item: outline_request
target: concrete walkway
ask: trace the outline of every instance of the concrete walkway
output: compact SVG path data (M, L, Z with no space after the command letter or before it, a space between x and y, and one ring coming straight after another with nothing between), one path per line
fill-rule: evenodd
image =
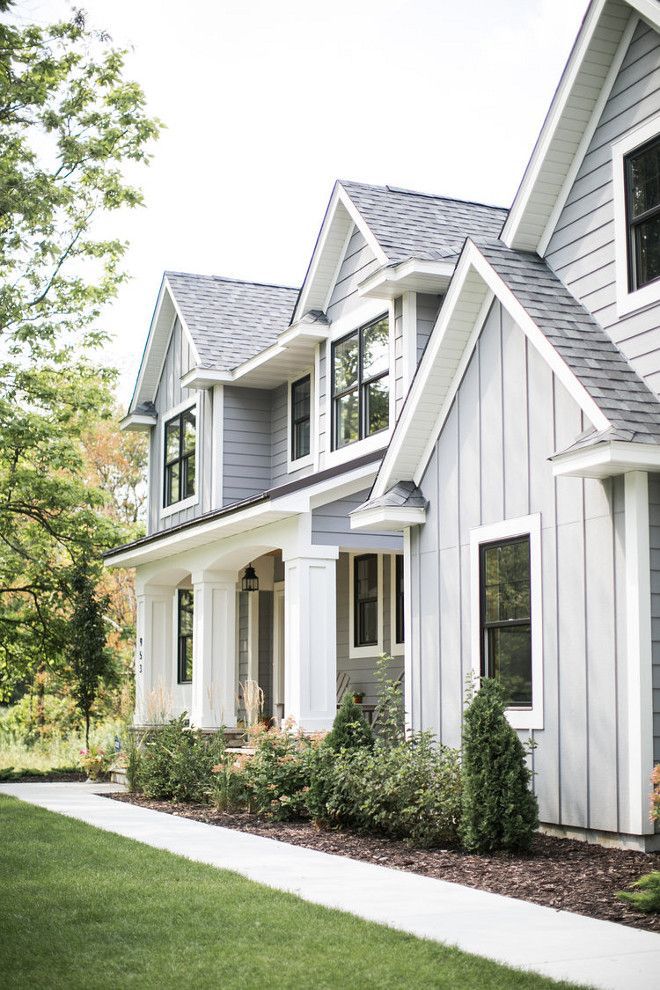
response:
M0 792L92 825L216 867L232 870L260 883L298 895L307 900L344 911L425 938L429 938L519 968L605 990L660 990L660 935L578 915L389 868L290 845L270 839L185 819L100 797L99 793L120 790L116 785L39 783L35 784L0 784Z

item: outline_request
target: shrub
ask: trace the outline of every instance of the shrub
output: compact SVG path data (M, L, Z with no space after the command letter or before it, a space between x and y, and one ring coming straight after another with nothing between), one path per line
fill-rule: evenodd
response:
M331 749L338 752L343 749L354 749L362 747L372 748L373 744L373 733L359 705L355 703L353 696L347 693L344 697L333 723L333 728L326 738L325 743Z
M457 751L435 745L430 734L421 734L394 746L377 743L373 749L362 748L334 753L325 745L320 746L312 761L307 806L314 820L335 826L344 825L367 831L374 831L393 838L403 838L420 847L454 844L457 840L461 803L460 761Z
M209 801L221 811L229 811L245 807L247 803L247 794L242 772L246 762L250 758L243 754L225 752L217 764L212 767L212 782L208 792Z
M654 767L651 778L652 785L651 808L651 819L654 821L660 821L660 763Z
M223 758L225 751L224 733L219 732L209 736L186 727L186 713L150 733L146 738L137 775L138 788L148 797L159 799L171 799L178 802L205 802L213 782L213 768Z
M481 688L472 699L465 713L463 737L463 793L460 835L466 850L477 852L487 852L498 848L520 850L528 848L538 824L538 808L536 798L530 789L531 773L526 764L525 748L505 717L504 693L498 681L484 678Z
M633 891L618 892L616 896L621 900L631 904L635 909L647 913L660 913L660 871L654 871L642 877L631 885Z
M114 751L108 752L96 746L90 746L89 749L82 749L80 752L80 763L83 770L87 775L90 780L97 781L105 778L114 759Z
M255 727L251 733L255 746L255 754L245 762L241 775L248 807L251 812L268 816L280 820L285 820L303 817L306 812L306 797L309 784L311 754L317 743L308 736L275 730L267 731L262 727Z
M389 655L383 653L377 660L375 677L379 685L374 725L377 738L385 745L397 745L405 739L405 717L403 691L401 680L391 676L393 661Z

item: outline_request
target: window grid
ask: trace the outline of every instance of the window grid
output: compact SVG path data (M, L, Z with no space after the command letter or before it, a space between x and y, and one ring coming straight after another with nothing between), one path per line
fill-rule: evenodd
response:
M376 554L365 554L354 558L353 562L354 626L354 647L374 646L378 644L378 558Z
M195 494L196 420L196 409L192 407L173 417L164 424L164 506L169 507ZM192 442L188 438L188 427L192 433ZM174 440L170 453L170 437Z
M386 323L389 337L389 321L387 316L381 316L346 335L333 343L331 356L332 360L332 402L333 406L332 425L332 450L342 447L387 429L389 425L389 408L386 422L380 429L369 431L369 388L388 378L390 373L389 362L386 368L372 375L364 375L365 339L368 332L380 324ZM343 389L337 390L336 383L336 352L340 346L353 339L357 340L358 348L356 378ZM358 410L358 435L351 440L340 442L339 418L340 408L340 400L350 396L357 392ZM386 399L389 405L389 388Z
M626 212L629 291L634 291L660 278L660 254L659 250L660 230L660 175L658 171L660 151L660 138L655 138L641 147L636 149L624 158L624 167L626 194ZM656 159L655 177L655 195L651 206L646 206L636 214L635 207L636 194L643 191L635 181L635 169L637 164L648 157ZM651 253L655 245L655 257ZM655 229L655 244L652 237Z
M291 457L293 461L309 455L310 451L311 392L311 376L307 375L291 384Z

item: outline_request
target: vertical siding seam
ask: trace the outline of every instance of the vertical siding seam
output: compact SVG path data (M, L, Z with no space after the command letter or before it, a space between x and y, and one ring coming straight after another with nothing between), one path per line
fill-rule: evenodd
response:
M562 788L561 784L562 772L561 747L562 726L561 717L561 689L560 663L561 651L559 633L560 626L559 617L559 533L557 517L558 494L557 490L558 482L557 476L553 476L554 545L555 565L555 618L557 715L557 793L558 823L562 824ZM551 393L552 397L552 449L556 450L557 440L556 399L556 379L553 372Z
M481 359L481 335L477 342L476 354L477 366L477 378L479 385L479 391L477 404L478 424L478 452L477 452L479 467L479 525L483 525L483 470L482 445L482 397L483 393L482 384Z
M458 571L457 577L458 583L458 621L460 669L460 677L459 700L461 736L462 738L464 709L463 700L465 673L463 643L463 603L462 586L461 499L461 455L460 433L461 429L460 402L456 400L456 416L457 420L456 437L456 472L457 482L456 486L457 514L458 561L457 565Z

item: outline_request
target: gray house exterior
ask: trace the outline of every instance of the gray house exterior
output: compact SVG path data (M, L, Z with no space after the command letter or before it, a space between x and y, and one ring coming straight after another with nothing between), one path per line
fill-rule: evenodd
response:
M500 676L510 699L509 719L522 738L533 738L534 784L546 829L651 849L659 845L649 813L651 770L660 759L660 208L660 8L650 0L593 0L510 211L396 188L337 182L300 290L205 276L165 273L125 428L150 432L150 505L147 537L109 553L108 564L137 568L136 723L185 710L199 727L231 726L245 717L243 684L255 679L264 691L264 712L311 731L328 729L343 691L357 693L369 715L376 701L375 668L378 655L387 651L403 679L409 730L430 730L448 746L460 744L466 683L483 675ZM259 591L246 591L253 570Z

